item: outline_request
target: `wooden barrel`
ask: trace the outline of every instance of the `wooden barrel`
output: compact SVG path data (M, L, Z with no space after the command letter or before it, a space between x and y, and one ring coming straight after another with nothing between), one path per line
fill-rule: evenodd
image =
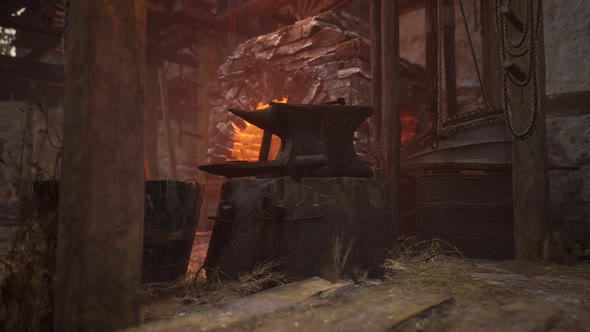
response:
M174 279L186 274L190 258L203 196L203 186L194 182L164 181L145 181L145 198L143 268L142 282L154 282Z

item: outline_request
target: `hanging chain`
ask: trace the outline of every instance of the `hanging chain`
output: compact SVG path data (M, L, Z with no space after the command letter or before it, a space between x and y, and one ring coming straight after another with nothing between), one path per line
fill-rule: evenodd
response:
M527 9L526 20L522 38L528 40L528 44L524 51L515 53L514 48L519 42L514 43L511 38L507 20L503 16L500 11L500 5L510 5L510 0L495 0L495 9L496 27L499 38L500 46L501 60L504 64L508 56L523 53L522 55L528 54L528 68L525 79L519 80L506 69L502 70L503 102L503 110L506 123L509 131L513 138L520 141L526 140L533 134L538 124L538 111L540 107L540 101L538 75L537 40L542 21L541 0L529 0L527 3ZM518 132L514 127L512 120L513 117L510 106L510 101L511 97L509 83L522 88L532 84L532 90L531 113L529 123L524 131Z

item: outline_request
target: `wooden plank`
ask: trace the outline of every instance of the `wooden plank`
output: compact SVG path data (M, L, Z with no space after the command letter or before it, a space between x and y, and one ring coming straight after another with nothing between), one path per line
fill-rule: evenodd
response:
M451 117L457 114L457 97L456 68L455 45L455 25L454 0L442 0L442 7L443 43L445 83L447 111L447 117Z
M148 61L146 69L146 104L144 120L144 145L145 157L149 174L150 175L145 177L148 179L159 179L159 173L157 157L158 133L157 128L158 124L160 101L160 92L158 71L159 63L155 61Z
M568 92L550 95L546 96L546 110L548 118L585 115L590 114L590 91L584 91Z
M289 331L389 331L394 330L413 318L419 317L423 318L452 304L453 299L447 296L400 290L385 286L370 287L357 287L343 283L331 284L321 278L313 278L279 287L197 312L181 318L151 323L128 331L160 332L165 331Z
M399 13L397 1L381 1L381 23L382 27L381 31L382 65L382 101L381 105L382 115L382 125L383 172L385 183L386 194L391 210L391 214L394 224L400 220L399 192L400 178L400 157L401 122L399 111L399 63L400 59L399 54Z
M36 22L25 21L24 19L6 16L0 16L0 26L7 28L15 29L18 31L23 31L34 32L42 34L61 37L63 33L63 29L60 29L42 25Z
M167 80L163 71L162 66L158 70L158 74L160 90L160 96L164 127L168 150L168 154L170 166L171 176L173 180L177 180L177 171L176 154L172 130L170 120L170 109L169 111L170 104L168 98Z
M372 116L373 124L371 139L372 152L374 160L375 174L376 177L382 179L383 175L383 164L380 146L381 146L381 133L382 119L381 106L382 98L381 83L382 79L381 58L381 0L370 0L370 32L371 44L370 48L371 64L371 101L374 111Z
M321 278L315 277L298 282L278 287L243 298L238 299L194 313L178 319L156 322L144 325L138 328L129 329L128 331L178 331L187 330L210 331L240 329L244 324L278 312L289 309L306 302L323 293L334 293L343 288L349 289L352 284L344 283L333 284Z
M425 175L418 178L416 210L416 225L419 238L424 239L439 238L455 246L468 257L491 259L512 259L514 245L513 226L512 187L511 176L507 174L489 175L485 174L477 175L448 174L444 175Z
M0 56L0 76L17 78L23 80L36 82L58 86L62 86L64 81L63 67L58 65L54 65L42 63L31 63L23 59L6 56Z
M427 86L430 99L430 117L431 127L435 128L438 118L436 103L436 98L438 89L437 86L437 47L438 43L437 32L438 31L436 21L436 1L427 1L425 4L425 29L426 33L425 40L425 65Z
M513 180L515 239L515 258L525 260L541 260L543 256L543 243L550 234L552 227L550 216L550 194L547 170L548 161L545 104L545 65L543 33L543 25L541 20L540 32L537 37L538 92L540 100L540 106L538 110L538 121L535 132L527 139L523 141L513 140ZM529 85L525 92L520 88L511 87L513 118L516 128L526 128L530 117L532 89ZM526 0L514 0L510 6L515 9L526 8ZM519 17L524 17L523 13L519 13Z
M64 128L64 144L60 185L60 214L58 240L55 313L54 331L86 331L91 330L110 331L139 324L139 314L144 204L143 143L143 125L146 17L145 0L93 0L89 1L71 1L69 9L69 31L67 38Z
M496 32L494 16L494 7L492 1L481 1L481 10L482 24L481 28L482 44L482 72L484 87L490 106L500 106L502 103L502 92L501 79L502 71L498 36Z

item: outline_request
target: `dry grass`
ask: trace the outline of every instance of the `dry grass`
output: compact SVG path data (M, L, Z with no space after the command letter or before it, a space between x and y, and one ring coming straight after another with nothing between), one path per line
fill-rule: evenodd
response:
M332 283L337 283L343 276L344 267L345 267L350 253L356 239L352 239L345 247L343 231L341 234L332 236L329 240L328 249L325 256L325 260L320 272L321 276Z
M198 310L198 306L221 303L233 299L245 296L278 286L283 285L291 281L287 275L276 271L281 262L271 261L256 266L251 272L241 275L237 278L232 278L219 271L210 268L207 272L217 272L218 276L223 274L224 278L206 280L202 270L187 274L184 278L168 282L151 283L143 285L144 311L150 311L143 317L146 321L165 318L173 316L179 312L189 312ZM216 273L208 273L214 277Z
M47 211L38 206L36 201L23 195L20 200L22 224L16 232L16 237L8 253L0 257L0 262L3 266L4 272L0 282L0 330L9 331L44 330L52 325L53 292L52 292L55 269L55 257L57 222L57 216L55 212Z

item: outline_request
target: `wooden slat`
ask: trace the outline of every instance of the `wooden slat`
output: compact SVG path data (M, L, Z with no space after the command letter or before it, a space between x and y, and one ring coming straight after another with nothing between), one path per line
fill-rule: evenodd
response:
M14 58L7 56L0 56L0 76L17 78L19 79L53 85L62 86L64 81L63 66L40 63L31 63L19 58Z
M455 41L455 25L454 4L454 0L442 0L442 7L443 33L444 66L447 112L447 117L451 117L457 113L457 93L456 72Z

